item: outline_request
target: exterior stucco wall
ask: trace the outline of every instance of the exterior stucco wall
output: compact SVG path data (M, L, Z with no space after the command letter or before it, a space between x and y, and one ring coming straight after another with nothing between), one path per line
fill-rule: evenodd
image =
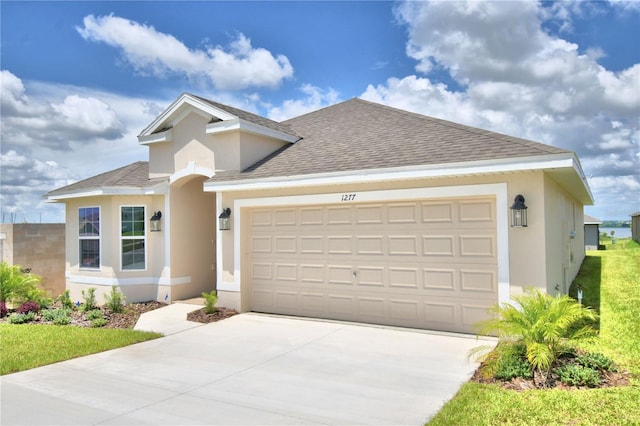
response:
M149 220L155 210L164 212L164 196L106 196L104 197L91 197L69 200L66 205L66 288L70 290L72 301L82 301L81 291L91 287L96 288L96 301L103 304L105 295L110 292L112 285L118 285L129 302L156 300L157 296L156 289L158 282L170 279L165 268L164 231L149 232ZM146 262L144 270L122 270L121 263L120 217L122 206L145 206ZM100 269L79 268L79 228L78 215L80 207L100 207Z
M632 216L632 239L638 242L640 242L640 215L635 215L637 216Z
M2 260L12 265L19 265L23 268L29 268L33 274L39 275L42 279L41 287L49 293L51 297L57 297L65 290L65 224L1 224L0 228L2 251Z
M568 293L569 287L577 274L585 256L583 205L560 187L553 179L545 176L544 187L545 185L544 201L545 239L546 264L547 268L546 274L547 292L554 295Z
M511 228L509 223L503 224L508 228L509 286L510 296L521 294L524 288L533 286L548 290L545 224L546 219L544 207L545 176L542 171L498 175L474 176L455 178L423 179L407 181L341 185L332 185L285 189L233 192L224 192L218 195L222 207L230 206L232 210L232 221L238 220L238 212L233 209L234 201L243 199L291 196L312 194L355 193L366 191L377 191L418 188L431 188L503 183L507 183L507 202L495 207L510 217L510 206L517 194L525 195L529 209L529 226L525 228ZM233 225L231 230L222 232L219 240L222 245L219 256L219 265L222 269L219 275L223 279L218 284L221 304L239 309L245 310L249 307L245 296L240 295L240 301L234 292L228 290L228 283L234 282L236 266L234 248L236 237ZM246 229L241 224L241 233L246 234Z
M170 291L166 289L169 301L178 300L193 297L199 297L202 292L214 290L216 277L215 266L216 253L215 249L216 215L215 194L203 192L202 188L205 177L193 176L179 180L170 187L170 229L171 237L170 256L171 274L178 284L171 286Z
M175 125L172 132L172 141L149 144L150 177L166 177L191 167L208 170L212 172L216 170L238 170L248 167L283 146L284 142L260 135L234 130L220 133L206 134L208 119L192 111Z

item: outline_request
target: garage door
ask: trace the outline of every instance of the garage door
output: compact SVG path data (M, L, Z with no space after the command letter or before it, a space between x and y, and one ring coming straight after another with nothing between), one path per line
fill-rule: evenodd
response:
M473 332L473 324L486 317L486 308L498 301L495 198L463 198L381 203L256 208L248 211L245 237L247 282L251 295L250 308L254 311L461 332Z

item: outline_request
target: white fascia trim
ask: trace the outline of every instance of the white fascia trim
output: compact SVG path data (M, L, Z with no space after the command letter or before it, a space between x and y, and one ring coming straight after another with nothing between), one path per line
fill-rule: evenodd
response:
M192 175L202 175L210 178L215 175L215 171L209 168L196 166L195 161L190 161L186 167L178 171L171 175L169 179L169 183L172 184L178 180L184 177Z
M509 217L508 190L506 182L505 183L486 184L389 190L371 191L363 191L357 192L353 203L366 202L382 202L406 200L417 200L435 198L456 198L468 196L494 196L496 200L498 277L498 298L500 303L510 301L509 248ZM218 278L218 289L227 291L240 292L242 251L241 244L241 228L243 208L252 207L272 207L286 205L311 205L344 203L342 199L344 193L335 193L331 194L323 194L241 199L234 201L233 213L234 237L234 281L223 282L220 274ZM221 250L222 246L217 249Z
M148 145L156 143L169 142L173 141L173 129L171 128L163 132L148 134L150 135L142 135L138 136L138 140L140 144L144 145Z
M388 169L381 169L359 170L335 173L329 173L295 176L284 176L254 180L244 180L224 182L205 182L203 186L204 191L211 192L217 192L302 187L325 185L346 184L369 183L398 180L406 180L426 178L451 177L484 174L495 174L511 172L564 168L574 168L574 154L561 154L553 158L545 157L520 158L512 160L500 160L480 161L430 166L417 166Z
M66 279L73 283L102 286L114 286L112 285L123 286L152 285L164 285L171 286L182 285L191 283L191 277L188 276L172 278L160 277L147 277L125 278L101 277L65 274Z
M156 185L148 187L106 187L80 191L65 194L48 196L46 200L48 202L56 202L70 199L90 197L101 196L114 196L137 195L166 195L168 187L167 182L163 182Z
M185 103L202 113L225 120L236 118L236 117L201 100L185 93L183 94L166 109L150 124L142 131L138 137L139 138L150 135L158 130L159 126L178 111Z
M282 132L244 120L235 117L234 119L211 123L206 126L206 133L211 134L222 133L237 130L273 138L284 141L289 143L293 143L300 139L298 137Z
M576 155L573 155L573 165L574 169L581 180L591 201L592 205L595 203L595 199L592 193L585 174L583 170L580 162Z

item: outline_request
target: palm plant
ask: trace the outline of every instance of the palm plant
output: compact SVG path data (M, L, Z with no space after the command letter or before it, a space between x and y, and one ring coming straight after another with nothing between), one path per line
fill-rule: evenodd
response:
M498 336L500 345L524 345L527 360L533 369L537 371L546 380L553 364L561 354L572 351L578 341L595 337L598 332L592 324L597 320L597 315L591 308L583 307L570 297L565 295L554 297L542 292L537 289L527 290L523 295L512 298L517 304L505 303L497 304L489 310L493 318L480 322L477 327L480 334L493 334Z
M29 300L43 297L42 292L37 285L42 281L39 276L23 271L20 265L10 265L6 262L0 262L0 302L4 302L21 303Z

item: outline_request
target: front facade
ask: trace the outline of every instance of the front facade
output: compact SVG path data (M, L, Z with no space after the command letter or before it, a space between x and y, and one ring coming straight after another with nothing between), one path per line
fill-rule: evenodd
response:
M520 293L527 287L538 287L552 294L566 293L584 258L583 206L593 201L575 153L415 114L356 99L279 123L185 93L141 133L138 140L149 147L149 162L139 162L48 193L49 200L67 203L67 286L77 296L83 288L96 287L106 293L112 285L119 285L129 301L153 299L171 301L191 297L216 288L220 305L245 310L464 332L471 332L475 322L486 317L486 308ZM512 205L517 195L525 196L527 227L512 226ZM151 231L151 216L160 211L160 231ZM218 216L229 214L230 227L218 226Z

